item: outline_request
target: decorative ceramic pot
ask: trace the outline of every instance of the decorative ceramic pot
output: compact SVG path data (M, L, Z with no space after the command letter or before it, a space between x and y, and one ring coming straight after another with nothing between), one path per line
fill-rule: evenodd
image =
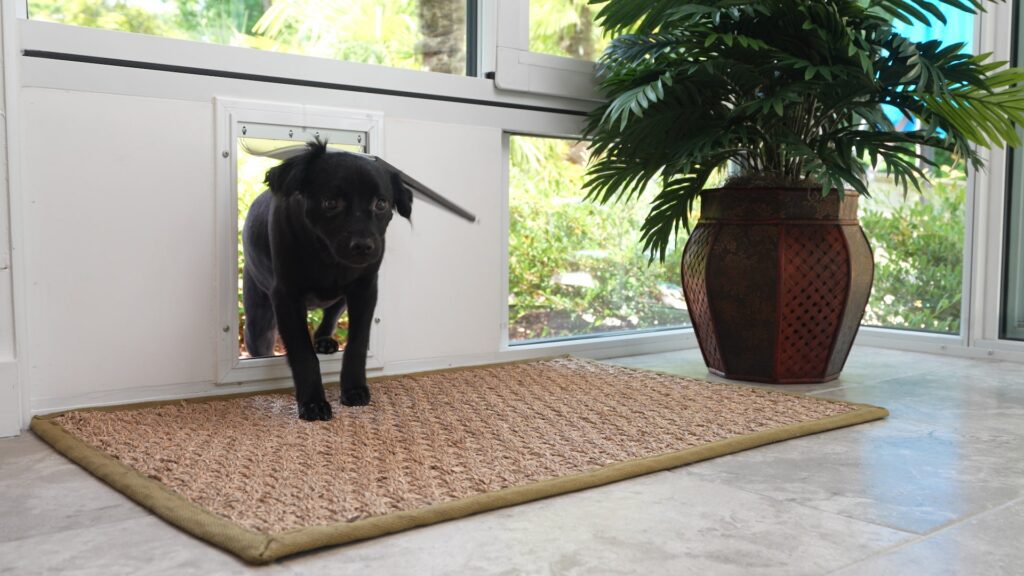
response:
M870 295L874 269L872 251L857 218L857 193L846 192L843 199L835 191L822 198L820 188L719 188L701 193L701 216L686 245L682 260L683 285L689 312L708 370L725 378L785 384L825 382L837 378L846 361Z

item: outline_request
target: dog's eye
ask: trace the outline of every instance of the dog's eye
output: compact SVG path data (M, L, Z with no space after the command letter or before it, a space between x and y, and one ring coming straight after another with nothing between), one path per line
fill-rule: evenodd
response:
M339 207L339 203L337 199L324 199L322 202L322 209L329 211L336 211Z
M382 212L387 211L390 207L390 203L388 200L378 198L373 205L374 211L378 212Z

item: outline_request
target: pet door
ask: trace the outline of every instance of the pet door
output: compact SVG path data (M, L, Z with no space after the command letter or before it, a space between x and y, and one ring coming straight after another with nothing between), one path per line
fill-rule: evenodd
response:
M219 357L219 384L291 378L279 338L271 356L252 358L245 346L244 333L246 317L242 296L242 274L245 256L242 245L241 236L249 208L254 200L268 188L264 182L266 172L286 158L302 152L308 142L317 138L327 141L329 149L372 154L380 154L381 119L379 114L296 105L221 99L217 98L218 222L219 244L224 252L219 277L222 288ZM321 367L325 380L336 379L347 337L347 312L339 320L333 335L340 345L339 353L321 356ZM378 318L374 323L368 355L368 367L381 366L375 355L380 327ZM306 316L311 333L322 320L322 310L311 310Z
M237 138L236 158L238 222L238 290L238 358L243 359L251 357L244 341L245 312L242 297L242 274L244 259L241 236L247 213L252 202L267 189L264 180L266 172L284 159L305 150L306 143L316 138L327 141L329 149L366 153L366 133L358 131L330 130L314 130L267 124L245 123L240 126L242 137ZM347 312L341 316L335 329L334 336L343 351L347 339L348 317ZM311 333L322 321L322 310L308 310L307 323ZM283 356L285 352L278 336L274 346L274 356Z

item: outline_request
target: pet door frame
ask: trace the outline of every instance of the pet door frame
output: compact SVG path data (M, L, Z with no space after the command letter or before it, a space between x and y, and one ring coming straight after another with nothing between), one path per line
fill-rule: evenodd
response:
M215 156L217 243L218 250L217 267L218 320L217 333L218 385L290 379L291 375L285 356L257 358L240 358L238 338L238 224L237 153L239 139L247 136L294 139L299 146L317 135L331 137L332 133L346 141L336 143L359 143L360 137L366 154L383 155L383 113L287 103L256 101L215 97ZM367 368L383 368L380 357L381 303L377 304L367 355ZM330 355L318 355L324 381L337 381L344 351Z

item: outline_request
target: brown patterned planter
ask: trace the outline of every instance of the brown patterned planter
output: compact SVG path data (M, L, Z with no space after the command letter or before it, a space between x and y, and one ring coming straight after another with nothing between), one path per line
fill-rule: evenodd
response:
M694 329L709 371L727 378L774 383L815 383L836 379L844 366L870 294L874 269L871 249L857 219L857 194L848 191L842 201L835 192L822 199L820 189L721 188L703 192L701 216L685 247L682 262L683 289Z

